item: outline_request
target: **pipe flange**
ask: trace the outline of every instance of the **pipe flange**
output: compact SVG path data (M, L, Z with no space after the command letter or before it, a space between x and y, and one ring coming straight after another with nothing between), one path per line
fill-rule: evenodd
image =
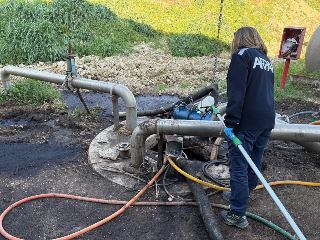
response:
M121 142L123 143L119 143L117 147L117 149L119 152L119 156L122 158L128 158L130 154L130 144L125 142Z

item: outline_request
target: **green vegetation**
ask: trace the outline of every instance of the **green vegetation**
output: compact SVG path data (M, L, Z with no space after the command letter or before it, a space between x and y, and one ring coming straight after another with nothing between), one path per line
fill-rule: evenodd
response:
M4 93L0 93L0 101L4 102L8 100L13 101L17 104L22 105L26 104L29 105L34 105L39 107L45 103L54 104L60 105L59 101L61 98L61 93L56 89L52 87L49 83L36 80L32 79L28 79L25 81L20 80L13 85L11 89L5 89Z
M98 105L94 106L95 107L90 108L90 113L89 113L82 111L80 107L76 107L73 111L69 112L68 113L68 117L71 118L75 118L84 117L86 119L90 119L88 120L95 118L99 113L102 109L102 107Z
M68 112L68 117L71 118L77 118L84 114L84 112L82 111L80 107L76 107L72 112Z
M184 83L180 86L183 88L186 88L191 85L188 83Z
M160 85L156 88L159 88L157 89L161 91L167 88L169 86L165 85Z
M125 53L129 53L133 44L144 41L150 41L151 37L155 38L157 34L154 30L143 24L138 24L133 21L120 19L105 6L90 3L84 0L54 0L50 2L38 0L31 1L19 0L0 1L0 54L1 52L0 64L17 64L21 63L28 64L41 61L47 62L51 62L64 59L62 54L68 52L68 42L72 42L72 52L76 53L80 56L93 54L104 57Z
M187 34L172 34L168 36L167 41L168 46L172 55L178 57L191 57L209 55L214 53L216 48L217 41L209 38L202 35ZM230 46L224 43L219 42L219 47L220 51L230 49Z
M251 26L257 29L268 47L270 56L275 57L278 53L282 37L283 28L289 26L306 27L305 43L309 41L312 34L319 25L320 19L320 4L319 0L301 0L297 1L287 0L278 1L272 0L224 0L222 21L220 35L220 40L225 43L230 44L233 38L233 34L239 27L246 26ZM101 4L106 6L118 16L127 19L131 19L137 22L146 24L150 26L161 33L180 34L199 34L207 37L211 39L216 39L217 35L220 6L221 0L159 0L155 1L145 0L132 0L128 1L118 0L88 0L88 1Z
M186 56L188 57L206 55L214 53L215 40L201 35L191 36L186 34L182 35L177 35L165 34L158 32L148 25L134 21L130 19L121 19L104 5L100 5L83 0L58 0L46 1L36 0L32 1L20 0L0 0L0 64L4 65L13 64L30 64L41 61L44 62L52 62L65 59L62 54L68 52L68 43L72 42L72 52L80 56L93 55L104 57L120 54L127 54L133 51L133 46L143 42L158 42L162 39L166 39L169 44L169 49L174 56ZM222 47L227 47L227 44L221 44Z
M215 54L218 19L220 8L220 0L161 0L157 1L143 0L86 0L0 0L0 65L6 65L31 64L37 62L52 62L66 59L62 54L68 52L68 43L72 42L72 52L79 56L94 55L105 57L120 54L128 54L133 51L133 46L145 42L153 42L154 48L165 48L171 55L179 57L191 57ZM307 42L320 21L320 2L315 0L307 0L295 1L285 0L278 2L271 0L258 1L248 0L225 0L224 5L219 45L219 52L228 50L235 30L241 26L248 25L255 27L260 33L267 45L271 57L275 56L279 49L283 28L287 26L301 26L302 22L307 29L305 40ZM26 100L29 93L25 90L32 87L32 80L28 81L29 86L25 86L20 82L5 94L0 94L0 101L4 101L9 98L22 104L41 104L42 100ZM275 65L275 79L276 99L295 98L306 92L291 85L288 79L284 91L278 91L284 65ZM292 73L298 73L316 77L320 74L306 72L303 59L291 63L288 76ZM286 12L296 12L291 15L283 14L283 6L287 6ZM220 90L226 90L226 84L221 80ZM168 86L160 85L158 90L164 90ZM13 95L19 96L22 100L14 100Z
M283 90L280 90L280 83L281 83L284 66L284 63L278 64L274 66L275 82L275 100L296 99L303 99L315 97L316 96L312 96L312 93L306 89L295 86L291 84L289 80L290 76L290 74L295 74L306 75L312 77L316 77L314 78L320 77L320 73L319 72L315 72L311 73L306 70L305 65L304 59L300 59L295 61L291 61L288 72L285 86Z

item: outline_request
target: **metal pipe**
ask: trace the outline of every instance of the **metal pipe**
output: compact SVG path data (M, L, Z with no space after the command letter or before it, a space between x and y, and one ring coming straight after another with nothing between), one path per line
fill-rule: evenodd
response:
M227 103L224 103L217 107L217 109L220 113L221 116L223 116L226 112ZM210 121L218 121L220 120L219 117L218 117L214 114L213 113L210 119Z
M320 153L320 143L318 142L307 142L295 141L293 142L311 151L316 153Z
M296 141L292 141L295 143L311 151L318 153L320 153L320 143L318 142L308 142ZM288 124L289 126L289 123L279 118L282 116L278 115L277 114L275 121L276 119L276 124ZM292 116L294 116L293 114Z
M125 170L127 171L131 171L131 167L137 169L140 167L146 154L146 151L145 142L148 136L157 133L157 124L158 120L154 119L153 119L146 121L139 124L134 130L132 134L130 142L131 150L131 160Z
M75 88L79 88L102 92L109 93L112 95L116 95L122 98L125 104L127 117L126 120L126 130L133 131L137 125L137 107L135 98L131 91L126 87L122 85L118 84L99 81L77 77L72 79L72 86ZM11 66L5 66L2 70L0 75L2 83L4 88L10 88L12 85L10 81L10 75L12 75L24 77L54 83L62 85L65 81L67 75L55 74L41 71L33 70Z
M110 97L112 101L113 105L113 110L114 116L113 114L114 120L114 129L115 129L120 125L119 114L118 100L118 96L116 95L111 95Z
M218 137L226 138L223 124L219 121L186 120L158 119L159 120L153 119L139 124L132 134L131 141L131 160L130 165L135 168L137 168L141 165L146 153L145 142L147 137L152 134L159 134L172 135L174 134L186 136ZM274 129L272 130L270 139L294 141L297 142L312 142L313 145L320 141L320 126L315 125L293 124L276 124Z

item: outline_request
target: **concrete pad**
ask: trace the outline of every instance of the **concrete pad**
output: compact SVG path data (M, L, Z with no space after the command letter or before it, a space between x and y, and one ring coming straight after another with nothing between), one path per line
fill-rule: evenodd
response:
M128 158L124 158L120 157L119 152L119 146L123 143L130 143L131 135L125 134L119 129L115 130L113 126L107 128L100 133L94 138L89 147L88 155L89 159L89 163L97 163L92 165L94 170L107 179L115 183L125 187L129 189L135 187L138 181L137 179L129 175L124 173L123 168L130 160L130 153ZM185 195L191 193L187 182L171 185L170 190L172 194ZM155 147L157 144L155 134L148 137L146 144L146 149ZM151 159L156 163L158 159L157 152L153 151L147 151L146 155L146 159ZM148 120L148 118L138 118L138 123ZM120 123L124 124L125 122ZM142 184L146 184L142 182Z
M129 189L137 187L138 179L123 171L123 167L130 161L130 150L128 157L120 157L119 147L123 144L128 144L130 149L131 134L125 131L124 127L116 129L112 126L102 131L94 138L89 147L88 155L89 163L94 163L92 168L100 174L100 175L113 182ZM149 149L157 145L157 135L152 135L147 138L146 145L147 150L145 158L152 167L155 173L157 172L156 165L158 158L158 153ZM187 182L182 177L183 181L178 181L174 184L171 184L167 187L170 193L175 196L185 196L191 194L191 191ZM192 166L199 170L204 162L193 160ZM138 123L148 120L148 118L143 117L138 119ZM147 183L143 182L140 182L141 186L137 188L140 189ZM222 170L219 167L218 171L221 173ZM161 189L160 194L162 190L165 195L164 190ZM161 180L158 184L162 184ZM125 122L120 123L124 124Z

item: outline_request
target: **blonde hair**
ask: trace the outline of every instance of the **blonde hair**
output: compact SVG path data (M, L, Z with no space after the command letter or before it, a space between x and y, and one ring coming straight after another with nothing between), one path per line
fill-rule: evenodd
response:
M231 45L231 58L233 54L233 53L238 50L244 48L253 48L262 50L266 55L267 53L267 48L257 30L251 27L242 27L235 32L233 41Z

